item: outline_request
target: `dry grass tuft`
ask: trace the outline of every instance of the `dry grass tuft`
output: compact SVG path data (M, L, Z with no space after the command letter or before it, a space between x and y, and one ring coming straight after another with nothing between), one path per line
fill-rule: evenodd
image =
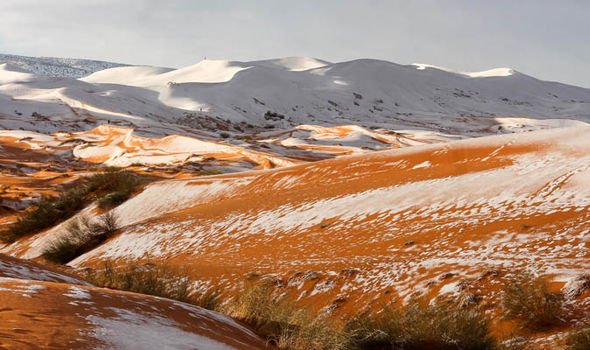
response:
M585 328L574 333L568 336L566 340L567 349L572 350L586 350L590 349L590 328Z
M115 268L108 263L101 269L88 271L86 277L89 282L102 287L144 294L152 295L175 300L198 306L211 310L220 310L222 301L221 294L217 289L213 288L201 293L195 292L193 280L185 273L178 269L166 266L161 266L148 263L141 265L128 265Z
M544 279L540 277L536 277L529 273L519 273L506 285L502 298L502 306L504 310L504 318L518 320L524 329L531 331L536 331L545 330L558 325L563 322L561 318L564 313L564 303L562 295L550 292Z
M490 333L488 321L478 309L461 307L456 304L449 302L434 304L429 304L421 300L415 300L407 306L397 308L390 306L384 307L380 312L373 314L363 314L352 319L346 326L346 332L350 338L350 348L359 349L406 349L410 350L429 349L444 350L449 349L480 350L495 349L497 343Z
M269 343L273 344L280 349L305 350L328 350L345 349L347 342L345 334L323 317L313 316L305 310L298 307L286 298L274 297L272 284L268 283L249 284L224 310L227 314L249 325L256 332L267 339Z
M60 264L64 264L93 249L99 245L114 234L118 228L117 219L116 215L112 212L108 212L98 217L97 221L93 222L87 217L83 216L73 221L67 226L66 233L50 243L48 247L43 251L42 256L49 261Z
M193 301L191 296L193 282L184 274L177 270L166 266L159 266L150 264L142 265L129 265L116 268L109 264L105 264L104 268L92 271L87 273L86 279L96 285L103 287L162 297L189 303Z

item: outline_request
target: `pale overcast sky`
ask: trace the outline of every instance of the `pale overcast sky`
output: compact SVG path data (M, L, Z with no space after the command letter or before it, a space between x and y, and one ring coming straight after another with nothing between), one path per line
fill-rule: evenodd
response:
M128 63L178 67L195 63L204 57L237 60L248 60L289 56L311 56L335 62L360 58L379 58L403 64L428 63L462 71L473 71L499 67L510 67L539 78L590 87L590 1L583 0L355 0L68 0L0 0L0 52L26 55L89 58Z

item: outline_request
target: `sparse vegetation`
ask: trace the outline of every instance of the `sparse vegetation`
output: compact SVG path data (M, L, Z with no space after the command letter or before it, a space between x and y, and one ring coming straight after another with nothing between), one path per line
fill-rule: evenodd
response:
M585 328L574 333L568 336L566 342L568 350L586 350L590 349L590 328Z
M286 118L285 117L285 116L276 112L270 111L269 109L264 115L265 120L278 121Z
M64 264L72 260L86 252L94 248L113 235L117 229L117 218L114 213L108 212L98 218L96 222L92 222L88 217L84 216L72 221L67 227L66 233L55 240L44 250L42 256L47 260L55 263Z
M19 217L15 223L2 233L2 241L6 243L11 243L19 238L27 235L53 226L63 220L72 216L83 207L86 192L84 188L76 187L67 191L56 197L45 197L39 202L35 204L33 209L25 214Z
M69 262L81 254L80 251L81 247L88 238L89 232L88 232L89 223L87 217L75 220L68 225L66 234L59 237L49 244L49 246L43 251L42 255L46 260L62 264Z
M439 350L452 349L477 350L496 349L496 340L490 335L488 321L478 309L462 307L454 303L448 302L429 304L421 300L411 302L408 306L397 308L390 306L384 307L380 312L373 314L366 314L353 318L346 326L346 333L349 334L351 344L349 348L360 349L435 349Z
M512 350L531 349L530 344L525 338L515 338L499 341L491 335L488 320L478 307L464 306L452 301L430 303L422 299L411 301L408 305L399 307L387 306L375 313L364 313L348 321L343 327L334 323L326 316L310 312L290 300L287 295L276 295L272 279L262 282L258 279L247 281L246 285L236 297L222 302L221 294L216 290L210 290L204 293L195 293L191 279L179 270L164 266L149 264L131 265L115 268L108 264L103 268L88 273L87 280L99 286L164 297L219 311L244 323L278 349L291 350L363 350L367 349L396 350L419 350L424 349L447 350ZM585 330L568 337L568 346L574 350L585 349L590 339L590 332Z
M88 271L85 278L94 284L102 287L139 293L157 296L175 300L199 306L211 310L216 310L220 309L222 300L219 290L213 288L201 293L196 293L193 289L193 282L188 275L178 269L167 266L160 266L149 263L142 265L128 265L115 268L110 264L107 263L102 269Z
M520 273L509 282L505 288L502 300L502 304L504 311L504 316L508 319L518 320L525 329L532 331L545 330L561 323L561 317L563 313L563 299L562 295L550 292L544 279L540 277L536 277L529 273Z
M138 177L132 172L115 169L108 169L107 171L84 178L77 185L55 197L45 197L17 219L18 220L0 235L0 239L5 243L11 243L24 236L35 233L53 226L71 217L84 207L87 202L92 199L90 195L95 194L100 197L99 206L104 209L111 208L122 203L129 198L139 183Z
M186 275L172 268L165 266L159 266L151 264L139 265L129 265L116 268L109 264L105 264L104 268L88 272L86 278L91 282L99 286L114 289L134 292L162 297L195 304L195 300L191 298L192 282ZM207 301L211 304L211 299Z
M258 333L280 349L307 350L317 350L344 349L347 343L345 334L323 317L317 316L313 317L310 313L303 309L299 308L285 297L279 298L273 296L272 287L269 283L259 283L248 286L226 307L225 311L231 316L249 325Z
M90 176L87 180L87 184L89 192L94 192L99 191L106 194L99 199L98 204L102 209L106 209L115 207L127 200L139 184L139 178L133 172L127 171L122 171L117 169L113 169L108 171Z

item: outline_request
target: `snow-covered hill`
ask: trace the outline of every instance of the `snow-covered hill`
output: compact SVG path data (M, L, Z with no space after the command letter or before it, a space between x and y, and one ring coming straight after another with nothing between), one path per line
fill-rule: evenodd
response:
M70 223L112 211L119 227L111 237L81 252L67 264L80 272L118 263L158 264L185 269L197 288L218 289L234 297L246 282L272 282L277 291L338 318L382 304L407 300L415 296L452 298L481 306L497 331L507 329L501 316L501 290L517 271L529 270L546 276L552 291L560 291L586 315L590 309L588 227L590 220L590 89L542 81L505 67L478 72L456 72L426 64L404 65L369 59L333 63L311 58L296 57L248 62L207 60L179 69L139 66L112 67L75 79L66 70L43 75L15 61L0 64L0 229L9 228L27 206L43 197L58 195L71 188L79 188L83 177L101 172L104 166L122 167L151 182L137 185L130 199L112 209L100 209L95 201L107 193L100 190L83 198L87 206L72 216L0 247L1 253L43 262L45 249L68 237ZM83 286L78 288L51 269L38 277L16 272L33 270L33 265L0 255L0 310L15 305L45 322L41 329L19 313L9 312L0 335L16 328L36 330L15 339L40 343L49 339L65 345L52 331L59 327L65 335L80 330L80 349L98 343L124 349L132 327L145 335L158 334L139 347L190 347L195 337L238 348L257 348L261 341L230 319L165 300ZM531 335L537 344L554 343L579 320L569 313L559 330ZM120 312L112 312L114 305L123 305ZM71 300L82 294L87 301Z
M433 123L444 128L454 123L480 117L525 116L536 118L564 118L589 120L590 116L590 90L557 83L542 81L507 68L495 69L483 72L457 73L425 65L400 65L389 62L365 59L333 64L304 57L253 62L239 62L207 60L178 70L145 74L138 80L134 68L117 68L96 73L81 80L93 83L112 83L132 85L158 92L160 100L170 106L187 110L200 111L237 121L243 121L254 124L272 124L278 126L307 123L346 123L413 126ZM277 114L264 116L269 111Z
M115 67L124 66L123 64L93 60L49 57L33 57L14 55L0 54L0 63L9 63L19 67L27 71L41 76L58 77L79 78L101 70Z
M178 69L132 66L110 68L96 72L80 79L43 77L29 73L13 63L0 65L0 128L43 131L68 131L92 128L107 121L155 134L186 133L196 129L251 131L257 128L286 129L305 124L328 126L349 125L396 130L424 130L464 136L474 136L573 125L590 120L590 89L539 80L507 68L494 69L482 72L459 73L425 64L401 65L384 61L366 59L337 63L331 63L316 59L295 57L249 62L205 60L194 65Z
M0 326L0 342L2 349L189 349L216 350L253 350L266 348L264 341L236 321L220 314L202 308L168 299L94 287L88 283L33 262L16 259L0 254L0 308L2 315Z
M107 262L148 262L185 268L200 286L221 286L236 293L244 280L258 277L272 279L281 293L290 293L303 303L342 313L362 311L365 306L402 300L418 295L431 297L446 296L478 301L492 313L499 312L501 289L516 271L528 269L547 275L553 285L566 293L579 281L587 281L590 253L587 249L590 213L590 126L478 138L353 156L263 171L158 181L149 185L139 194L115 209L122 230L102 245L71 261L69 265L80 268L99 268ZM48 230L30 236L2 249L4 253L26 258L37 258L52 241L66 233L67 222ZM590 308L590 291L571 299L572 304L582 308L579 314L586 314ZM97 215L96 207L90 206L79 215Z

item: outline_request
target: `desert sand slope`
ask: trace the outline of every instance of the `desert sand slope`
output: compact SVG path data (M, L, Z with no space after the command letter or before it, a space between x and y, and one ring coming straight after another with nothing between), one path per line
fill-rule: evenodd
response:
M19 259L2 254L0 254L0 278L10 278L17 279L41 281L61 283L66 283L79 285L90 286L90 284L77 278L73 277L61 272L54 270L49 267L38 264L32 261Z
M264 349L264 343L248 330L225 316L186 304L165 299L92 287L71 277L53 272L31 263L0 255L0 348L5 349L192 349L214 350L239 349Z
M336 307L357 293L355 309L377 298L406 298L416 293L456 295L494 299L505 277L520 269L530 269L551 275L556 288L571 288L575 279L590 269L587 241L590 230L590 127L560 129L459 141L341 158L274 170L155 183L115 210L124 226L122 233L98 248L71 262L74 267L98 267L105 261L130 261L147 258L187 267L197 279L234 288L249 275L272 275L280 286L292 288L298 296ZM38 248L49 240L41 235L32 245Z

